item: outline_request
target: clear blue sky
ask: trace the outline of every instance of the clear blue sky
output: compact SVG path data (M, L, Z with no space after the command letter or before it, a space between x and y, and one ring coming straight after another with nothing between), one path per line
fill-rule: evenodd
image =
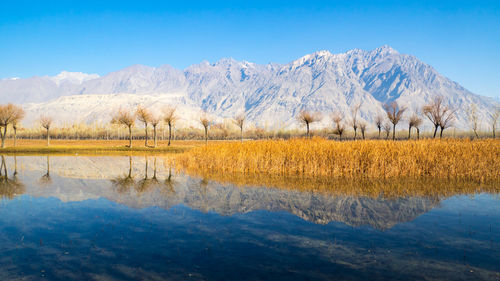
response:
M314 1L203 1L79 1L12 1L0 1L0 77L29 77L35 75L54 75L63 70L103 74L134 64L156 66L168 64L181 69L204 60L212 62L227 57L259 63L285 63L309 53L325 49L335 53L355 48L372 49L387 44L403 53L413 54L442 73L478 94L500 97L500 1Z

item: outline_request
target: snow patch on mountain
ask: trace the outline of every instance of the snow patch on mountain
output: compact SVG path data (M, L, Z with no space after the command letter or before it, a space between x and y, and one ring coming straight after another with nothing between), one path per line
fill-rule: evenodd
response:
M74 72L62 71L62 72L55 76L49 78L53 81L59 86L63 83L69 82L70 83L79 85L86 81L94 79L99 78L99 74L88 74L80 72Z

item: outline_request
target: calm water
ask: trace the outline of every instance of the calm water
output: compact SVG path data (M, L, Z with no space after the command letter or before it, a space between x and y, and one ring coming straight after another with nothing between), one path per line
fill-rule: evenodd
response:
M411 279L476 280L500 280L500 196L496 194L459 195L448 197L408 197L387 199L358 196L341 196L263 187L239 187L173 173L160 158L150 157L22 157L4 156L2 160L0 187L0 280L308 280L407 280Z

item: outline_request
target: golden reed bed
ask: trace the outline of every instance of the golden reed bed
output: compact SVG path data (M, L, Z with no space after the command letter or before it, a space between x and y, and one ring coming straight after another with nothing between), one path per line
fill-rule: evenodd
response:
M303 139L283 140L250 141L242 143L227 142L198 147L175 157L176 167L192 174L202 175L228 173L237 174L246 174L333 178L374 178L378 179L391 178L430 178L470 180L482 182L500 181L500 140L460 140L456 139L407 141L385 141L377 140L341 142L315 138L310 140Z

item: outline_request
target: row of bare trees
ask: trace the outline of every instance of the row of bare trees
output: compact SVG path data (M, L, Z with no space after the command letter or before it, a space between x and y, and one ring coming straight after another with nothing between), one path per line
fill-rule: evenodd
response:
M129 146L132 147L132 130L137 120L144 126L145 138L145 146L150 146L148 133L151 125L153 131L153 147L157 147L157 127L162 121L168 128L168 147L172 143L172 130L179 118L175 107L167 106L162 110L162 114L156 114L140 104L135 111L120 109L113 114L111 123L128 128L129 138ZM445 104L444 99L439 96L405 119L408 123L408 139L411 138L412 129L416 129L417 139L420 138L420 132L424 116L431 122L434 128L432 137L435 138L439 129L442 138L444 130L452 126L455 119L456 110ZM355 141L358 137L358 130L361 134L361 138L365 140L365 135L368 125L365 121L359 118L362 103L357 103L350 108L351 117L348 121L342 111L336 111L330 116L333 123L333 133L342 140L348 125L353 129ZM379 113L374 119L374 124L378 131L378 139L384 131L387 140L392 130L392 139L396 139L396 127L404 117L407 108L394 102L384 106L385 113ZM18 125L25 115L24 110L20 107L12 104L0 105L0 128L1 146L5 148L5 142L8 127L12 126L14 135L14 146L16 145ZM298 121L306 127L306 137L310 138L310 128L312 124L322 119L321 114L309 112L304 110L297 117ZM477 108L474 104L469 110L469 120L471 128L475 136L479 138L478 131L480 120ZM204 131L205 142L208 142L208 132L214 121L205 111L198 120ZM40 124L46 131L47 146L50 144L50 131L53 121L52 117L42 116L39 119ZM243 133L246 120L245 113L236 115L233 119L234 124L239 128L241 141L243 141ZM494 139L500 114L498 107L489 117Z
M176 107L168 106L163 109L163 114L160 116L154 114L149 110L142 106L138 106L135 113L122 109L118 110L113 116L111 122L113 124L122 125L127 127L129 132L129 147L132 147L132 127L134 126L136 119L144 125L145 133L145 146L148 146L148 125L153 126L153 136L154 142L153 147L157 147L157 132L156 128L162 120L169 128L168 137L168 146L171 146L172 134L172 129L179 118L176 113ZM199 119L199 123L203 126L204 130L205 142L208 143L208 131L213 121L211 117L205 112L203 112ZM243 141L243 128L245 123L246 117L244 114L238 114L233 120L240 130L241 141Z
M7 104L5 105L0 105L0 129L1 147L4 148L5 146L5 140L7 133L8 126L12 126L14 133L14 145L16 144L17 136L17 127L20 121L24 118L25 114L24 110L20 107L12 104Z
M169 129L168 140L168 146L172 145L171 144L172 134L172 128L175 124L178 119L175 108L170 106L164 107L162 116L156 115L146 108L142 106L138 106L135 113L122 109L119 109L113 116L111 120L111 124L121 125L127 127L129 132L129 147L132 147L132 128L135 124L136 119L141 122L144 126L145 132L145 147L149 146L148 143L148 125L151 125L153 128L153 147L157 147L157 128L161 121L165 122Z
M5 146L5 141L7 134L8 127L12 126L14 134L14 146L16 146L17 138L17 132L18 126L20 122L25 116L25 111L19 106L8 103L10 104L0 105L0 127L1 147L4 148ZM40 123L42 127L46 129L47 133L47 145L51 144L50 143L50 137L49 130L51 126L52 122L52 117L42 116L40 119Z
M422 115L426 117L433 125L434 129L433 134L433 138L435 138L439 128L440 132L440 138L442 138L444 130L452 126L455 119L456 109L444 104L444 97L438 96L429 103L423 106L421 110L413 113L408 118L408 139L410 139L412 129L415 128L417 133L417 139L420 139L420 129L423 123ZM397 102L384 105L385 114L379 113L374 120L374 124L378 130L378 138L380 138L383 130L387 140L392 129L392 139L396 139L396 127L403 119L407 108L403 106L399 106ZM345 120L345 115L340 111L336 111L330 116L334 126L333 133L341 139L346 130L346 124L352 128L354 133L354 140L357 140L358 128L361 133L362 138L365 139L365 134L367 127L367 122L358 119L358 115L362 104L358 103L351 107L351 120ZM297 117L298 121L306 127L306 137L310 138L310 128L311 124L322 120L321 114L305 111L301 111ZM469 119L473 131L476 137L479 137L478 132L479 116L477 111L477 107L473 104L470 110ZM500 115L500 110L497 108L490 116L490 123L493 134L493 138L495 138L495 133Z

